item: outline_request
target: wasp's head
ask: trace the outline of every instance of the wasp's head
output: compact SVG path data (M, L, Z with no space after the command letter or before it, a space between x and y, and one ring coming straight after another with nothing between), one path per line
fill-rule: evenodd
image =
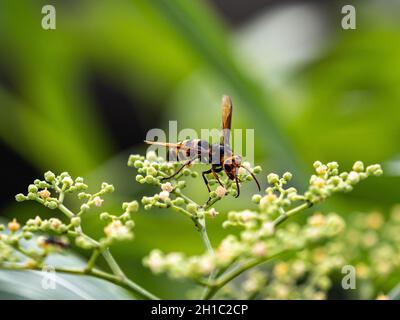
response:
M253 178L256 183L259 190L260 190L260 186L258 181L252 172L247 168L241 164L242 160L243 159L239 156L234 155L228 158L224 161L223 166L225 172L230 180L234 180L236 184L237 189L237 193L236 197L238 197L240 193L239 183L238 178L238 171L240 167L244 168Z
M235 180L237 176L238 172L238 170L241 165L242 158L239 156L235 155L226 159L223 164L224 171L225 171L227 175L230 180Z

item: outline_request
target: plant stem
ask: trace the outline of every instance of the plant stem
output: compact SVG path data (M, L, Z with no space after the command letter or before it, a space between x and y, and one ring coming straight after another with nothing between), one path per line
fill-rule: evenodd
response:
M208 236L206 229L206 222L204 217L203 219L199 219L198 222L200 226L200 228L199 230L201 238L206 249L210 255L214 256L215 254Z
M58 206L59 210L67 216L67 217L72 218L76 215L75 214L61 203Z
M237 277L244 272L254 267L287 252L279 252L279 253L266 257L262 258L258 258L252 259L235 268L221 276L219 279L209 285L205 294L203 298L204 300L208 300L212 298L223 286Z
M88 272L92 270L94 267L96 261L100 253L100 250L96 248L97 249L94 249L92 254L87 264L86 269Z
M109 249L107 249L103 251L102 254L107 263L114 274L122 279L126 279L127 278L110 252Z
M279 216L272 222L274 226L275 227L282 223L283 222L291 216L292 216L306 209L311 207L313 204L310 202L308 201L288 211L283 213Z

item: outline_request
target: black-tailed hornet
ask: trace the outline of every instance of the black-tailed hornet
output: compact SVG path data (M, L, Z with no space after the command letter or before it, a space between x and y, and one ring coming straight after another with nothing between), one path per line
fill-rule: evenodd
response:
M217 173L224 171L230 180L235 181L237 189L237 198L240 193L238 174L239 168L244 168L253 178L260 191L260 186L258 181L252 172L247 168L241 164L243 158L238 155L234 155L230 145L230 135L232 115L232 99L228 96L223 96L222 101L222 132L220 144L210 144L204 140L196 139L184 140L177 143L173 143L154 141L149 141L145 140L146 144L158 145L167 147L170 151L174 151L178 160L186 162L171 176L162 179L164 180L169 179L177 175L182 170L196 160L206 164L211 164L212 166L209 170L202 172L202 176L209 192L211 191L207 178L207 174L212 174L221 186L224 187Z

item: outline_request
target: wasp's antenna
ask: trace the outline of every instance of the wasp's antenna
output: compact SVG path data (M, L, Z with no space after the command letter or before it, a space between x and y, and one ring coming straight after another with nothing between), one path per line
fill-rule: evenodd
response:
M259 191L261 191L260 185L258 181L255 176L249 169L242 165L239 166L243 168L253 177L253 178L256 183L258 187Z
M240 194L240 188L237 175L236 174L235 179L237 190L237 194L235 198L238 198Z

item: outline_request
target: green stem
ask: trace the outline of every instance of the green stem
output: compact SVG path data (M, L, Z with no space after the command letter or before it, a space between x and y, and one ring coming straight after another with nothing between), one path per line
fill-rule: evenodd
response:
M278 256L287 252L279 252L277 254L262 258L258 258L252 259L247 262L242 264L221 276L220 278L213 283L210 283L204 296L203 297L204 300L208 300L212 298L221 288L244 272L254 267Z
M92 270L94 268L95 264L95 263L97 259L100 254L100 250L98 249L94 249L90 258L87 264L86 269L88 272Z
M282 223L287 219L292 216L306 209L311 207L313 204L310 202L308 201L288 211L283 213L279 216L272 222L274 226L275 227Z
M210 255L214 256L215 254L208 236L206 229L206 225L205 218L202 219L197 221L200 226L200 228L199 230L201 238L205 247L207 251Z
M67 217L72 218L76 215L61 203L59 203L58 207L60 211L66 215Z
M109 250L110 249L107 249L103 251L102 254L107 263L114 274L122 279L126 279L126 277L124 273L114 258L111 254Z

